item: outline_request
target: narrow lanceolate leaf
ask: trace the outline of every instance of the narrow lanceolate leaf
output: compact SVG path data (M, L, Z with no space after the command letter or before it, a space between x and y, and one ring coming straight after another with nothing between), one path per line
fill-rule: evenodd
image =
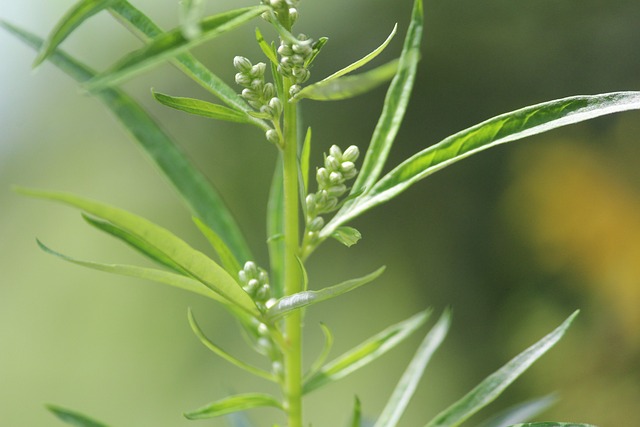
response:
M220 105L196 99L183 97L175 97L157 92L153 92L154 98L163 105L192 114L214 119L239 123L247 123L254 124L250 116L243 112Z
M284 218L283 214L284 208L282 157L279 155L272 180L267 207L267 239L270 263L270 272L272 289L274 297L282 297L284 293Z
M95 219L83 214L82 216L85 221L104 232L113 236L123 241L136 250L154 261L169 268L174 271L183 275L187 274L186 272L180 269L180 267L162 253L158 251L153 247L147 244L142 240L120 228L119 228L108 222Z
M340 220L326 227L327 233L330 229L359 215L368 209L392 199L415 183L436 172L454 163L486 149L499 145L549 131L556 128L588 120L605 115L632 110L640 109L640 92L615 92L601 95L570 97L531 106L495 117L451 136L409 158L387 174L341 216Z
M556 397L552 395L524 402L514 406L510 407L499 413L483 423L478 427L508 427L514 424L529 421L547 409L557 401Z
M294 99L301 99L305 98L322 101L334 101L352 98L368 92L372 90L393 78L398 69L398 61L395 60L367 72L352 76L345 76L329 80L323 81L304 87L299 93L295 95Z
M577 423L555 422L536 422L532 423L517 424L510 427L597 427L591 424Z
M360 427L362 426L361 421L361 404L360 400L356 395L354 402L354 407L352 419L351 423L351 427Z
M229 274L230 275L235 278L238 274L242 267L232 252L220 237L197 217L192 217L193 221L204 236L215 250L220 260L222 265Z
M274 407L282 410L282 404L274 397L270 395L258 393L249 393L229 397L219 400L193 412L185 413L185 417L191 420L212 418L236 412L259 407Z
M359 68L365 65L379 55L388 45L391 41L395 35L397 30L397 23L390 34L384 42L377 48L366 56L344 68L338 71L322 80L324 82L336 79L358 69Z
M407 107L415 78L418 63L420 55L420 47L423 30L423 9L422 0L415 0L410 24L405 38L402 52L399 61L397 74L393 79L387 92L382 113L378 121L363 162L360 172L352 189L351 194L361 191L364 187L370 188L379 176L398 131Z
M46 60L56 49L79 25L92 16L116 3L118 0L81 0L72 7L60 20L44 42L37 57L34 62L33 66L36 67Z
M434 418L426 427L455 427L459 425L478 411L493 401L514 381L539 358L557 343L565 333L577 315L577 310L561 325L552 332L514 358L497 371L488 377L466 395Z
M41 241L37 240L39 247L45 252L69 262L89 268L114 274L148 280L159 283L165 284L210 298L225 304L229 304L229 302L195 279L183 275L161 270L129 265L112 264L108 264L79 260L65 255L55 251L44 245Z
M228 85L189 53L182 53L171 60L178 68L208 91L217 97L228 106L237 110L247 112L252 110L236 90ZM146 42L163 34L163 30L144 14L133 6L128 1L122 0L113 6L110 10L115 18L142 41ZM261 126L265 131L271 128L264 122L257 119L251 118L257 126Z
M269 59L272 64L278 65L279 63L276 52L272 47L272 46L267 43L262 34L257 27L255 31L256 36L256 40L264 54Z
M324 324L320 322L320 326L323 332L324 338L325 338L323 348L321 352L313 363L310 367L307 376L310 377L314 376L322 367L326 360L330 352L333 345L333 336L329 328Z
M190 39L185 38L180 27L159 35L142 48L127 55L119 61L110 69L96 77L86 84L86 88L91 91L99 90L116 84L132 76L150 68L164 61L231 30L254 18L270 8L264 6L256 6L233 10L206 18L200 22L201 34L197 37Z
M316 291L304 291L281 298L269 309L268 316L273 319L277 319L290 313L295 310L333 298L355 289L363 285L371 282L381 275L384 271L386 267L382 267L369 275L354 279L329 287Z
M305 380L303 387L303 392L307 393L317 389L329 383L334 382L365 366L395 347L425 323L430 314L430 310L425 310L400 323L393 325L372 337L353 349L345 353L327 364L319 371Z
M258 314L258 310L253 301L234 279L221 267L212 260L190 246L167 230L145 219L121 209L66 193L49 192L23 188L16 188L19 193L28 196L55 201L81 209L89 214L110 222L129 233L169 258L191 276L248 313Z
M107 425L100 422L94 420L83 414L53 405L46 405L46 408L51 412L59 419L69 425L76 427L108 427Z
M164 131L135 101L119 90L110 89L95 94L108 107L136 141L145 151L176 188L194 214L199 217L211 228L217 232L241 262L254 259L243 236L233 217L216 191L201 172L197 170L183 152ZM48 58L60 69L79 82L87 81L95 75L94 71L58 50ZM41 39L12 25L0 21L0 25L27 44L37 49L43 44Z
M451 316L449 311L445 311L437 323L426 336L400 380L388 402L377 421L374 427L395 427L400 419L413 395L426 367L432 356L442 343L449 329Z
M232 364L254 375L273 381L277 381L277 379L270 373L239 360L228 353L208 339L196 321L191 310L189 308L188 315L189 323L194 333L204 346L220 357Z
M302 149L300 156L300 166L302 178L302 189L304 193L302 199L303 201L309 189L308 182L309 184L309 175L310 155L311 151L312 131L310 126L307 130L303 144Z
M204 5L203 0L182 0L180 3L180 25L181 31L184 37L189 40L199 37L202 32L199 21L201 20Z

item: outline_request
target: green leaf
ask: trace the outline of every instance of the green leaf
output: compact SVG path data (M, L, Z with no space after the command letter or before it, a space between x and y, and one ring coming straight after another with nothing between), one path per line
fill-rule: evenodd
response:
M191 276L228 300L249 313L257 315L258 311L252 299L225 270L208 257L192 248L186 243L165 229L152 223L145 219L121 209L66 193L49 192L23 188L15 188L18 193L28 196L55 201L78 208L94 216L110 222L151 246L169 258Z
M303 186L302 187L305 197L308 193L309 174L312 133L311 126L307 130L303 144L302 149L300 156L300 166ZM304 196L302 199L304 200Z
M33 67L36 67L46 60L67 37L80 25L86 20L92 16L116 3L118 0L82 0L77 3L62 17L43 44L37 57L34 62Z
M361 427L362 423L361 418L361 403L358 397L356 396L355 395L354 403L354 407L352 419L351 424L352 427Z
M370 91L393 78L398 69L398 61L394 60L367 72L352 76L346 76L328 80L324 80L305 87L293 97L297 100L306 98L321 101L334 101L347 99L355 97Z
M385 407L377 421L374 427L395 427L400 419L413 395L426 367L434 353L440 346L447 334L449 329L451 316L449 311L445 311L441 316L437 323L426 336L417 351L409 365L398 383Z
M478 411L493 401L514 381L539 358L557 343L565 333L579 312L577 310L561 325L552 332L514 358L497 371L488 377L466 395L434 418L426 427L455 427L459 425Z
M397 24L396 24L387 38L380 46L366 56L344 68L338 71L322 80L322 82L327 82L336 79L349 73L365 65L379 55L388 45L395 35L397 30Z
M107 425L100 422L94 420L84 415L58 406L52 405L46 405L46 408L62 421L69 425L77 427L108 427Z
M183 275L188 274L183 270L169 258L154 248L148 245L142 240L120 228L115 226L109 222L97 220L88 216L83 214L82 216L85 221L96 228L121 240L150 259L160 264L165 266L178 273Z
M218 233L239 260L243 262L254 258L233 217L216 191L201 172L197 170L183 152L159 126L135 101L119 90L109 89L95 94L107 106L147 153L178 191L194 214L202 219L207 225ZM83 82L93 77L95 72L58 50L48 57L56 66L79 82ZM37 49L41 46L42 42L39 38L5 22L0 21L0 25L27 44Z
M192 114L214 119L239 123L246 123L255 124L246 113L223 106L197 99L182 97L175 97L157 92L151 92L156 100L166 106Z
M530 423L518 424L510 427L597 427L591 424L575 423L553 422L536 422L534 423Z
M419 152L399 165L387 174L343 213L339 221L326 226L323 232L329 233L332 228L353 218L370 209L395 197L412 185L437 171L474 154L495 146L552 130L556 128L610 114L629 110L640 109L640 92L617 92L592 96L579 96L566 98L531 106L495 117L449 137L437 144Z
M266 41L263 36L258 27L255 31L257 41L261 49L265 55L270 61L273 65L274 64L278 65L279 63L276 52Z
M280 318L294 311L304 307L336 297L371 282L380 276L384 271L386 267L382 267L370 274L356 279L349 280L339 284L316 291L304 291L281 298L268 310L268 316L272 319ZM303 275L307 276L304 270Z
M355 193L366 187L370 189L380 175L405 113L413 86L420 54L420 50L424 21L422 0L415 0L413 8L411 20L404 43L398 66L398 71L390 85L386 95L382 113L378 121L368 148L359 174L352 188L351 193Z
M350 227L343 226L337 228L331 236L347 247L350 247L354 245L362 238L361 233L357 229Z
M204 346L220 357L232 364L252 374L271 381L277 382L277 378L270 373L239 360L228 353L208 339L196 321L190 308L188 314L189 323L194 333Z
M312 53L305 63L305 67L309 67L313 62L329 39L326 37L320 37L313 45L312 47L313 49Z
M171 60L178 68L195 81L230 107L241 111L248 112L252 110L236 90L228 85L222 80L208 69L192 55L188 53L182 53ZM145 42L164 33L154 22L128 2L123 0L114 5L110 10L115 18L119 21L136 36ZM256 125L261 126L265 131L271 128L261 120L253 119Z
M284 200L282 159L279 155L276 165L271 185L267 207L267 239L270 263L270 272L273 295L277 298L284 295L284 215Z
M192 40L202 35L202 29L199 22L202 16L203 8L204 5L203 0L182 0L180 3L180 28L183 35L187 40Z
M557 401L556 397L552 395L524 402L510 407L496 415L490 419L482 423L480 427L508 427L516 423L530 420L547 409Z
M214 38L231 30L258 16L269 9L266 5L236 9L206 18L200 22L201 35L188 41L182 33L181 28L177 28L159 35L142 48L128 54L107 71L98 75L85 85L88 90L97 91L116 84L139 73L155 66L163 61L186 51L204 42Z
M185 417L191 420L212 418L231 413L259 407L273 407L282 409L281 403L274 397L266 394L258 393L247 393L228 397L217 401L195 411L183 414Z
M224 304L229 304L229 302L198 281L190 277L161 270L127 265L99 263L75 259L55 251L46 246L39 240L37 240L39 247L47 253L53 255L66 261L92 269L120 275L148 280L169 285L184 290L198 294L215 300Z
M333 336L329 328L325 324L319 323L321 328L325 339L322 351L321 352L311 366L307 374L307 377L311 377L315 375L322 367L326 360L330 352L333 345Z
M327 364L317 373L305 379L303 387L303 393L308 393L321 387L329 383L334 382L365 366L396 346L409 336L426 322L430 314L430 310L425 310L413 316L406 320L391 326L370 338L358 346L340 356Z
M230 275L235 278L242 268L240 264L231 251L221 238L203 222L198 217L193 217L192 219L198 228L214 249L216 252L220 260L222 265L229 274Z

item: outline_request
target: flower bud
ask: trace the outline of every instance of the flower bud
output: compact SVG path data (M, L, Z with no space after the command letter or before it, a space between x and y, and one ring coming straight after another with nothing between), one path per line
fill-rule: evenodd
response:
M292 47L286 44L282 44L278 47L277 52L283 57L288 57L294 54Z
M270 108L274 110L275 114L276 117L280 116L283 110L283 106L282 103L279 98L275 97L272 97L269 102L268 104Z
M280 376L282 376L284 372L284 367L282 363L278 361L274 361L272 364L271 369L273 374L279 377Z
M249 73L251 77L258 78L262 78L264 75L266 67L265 63L259 62L261 63L258 63L252 67Z
M237 73L235 76L235 80L238 85L245 86L245 87L250 85L251 83L251 78L247 75L243 73Z
M260 285L258 280L256 279L252 279L248 281L247 286L248 289L247 290L248 293L252 294L257 290Z
M278 134L274 129L269 129L265 134L267 140L272 143L278 145L281 143L280 138Z
M316 175L316 179L320 187L326 187L329 182L329 172L324 168L319 168L317 171Z
M289 16L292 23L295 23L297 20L299 16L298 12L296 8L289 8Z
M247 283L248 279L246 272L243 270L241 270L238 274L239 280L243 283Z
M309 223L308 228L311 231L317 231L321 230L324 225L324 219L321 217L316 217Z
M340 163L334 156L330 155L325 158L325 166L328 170L333 171L338 171L340 167Z
M255 298L259 301L263 301L267 300L270 296L270 288L268 284L264 284L266 285L263 285L257 290Z
M304 63L304 57L298 54L295 54L290 57L292 62L296 65L298 65L302 66ZM293 48L294 52L297 45L293 45Z
M341 184L330 187L327 191L327 192L330 198L334 198L342 196L345 193L347 189L345 185L344 184Z
M300 85L296 84L295 84L291 86L289 91L289 95L293 97L294 96L298 94L302 89Z
M257 330L260 335L265 336L267 335L269 331L267 326L266 324L261 322L258 326Z
M263 99L268 100L269 100L275 96L275 88L273 84L271 83L266 83L264 86L262 93L263 93Z
M261 269L258 278L259 282L264 284L269 282L269 278L267 272Z
M344 151L342 159L345 161L355 162L359 156L359 150L357 146L353 145L351 145Z
M246 73L250 71L252 67L252 63L245 57L239 56L235 56L233 60L234 67L239 71L242 73Z
M343 154L342 153L341 149L336 145L332 145L329 150L330 155L336 158L337 159L342 159Z
M255 92L250 89L246 88L241 92L241 96L246 99L249 100L253 101L257 101L260 99L259 98L255 93Z
M344 181L343 175L339 172L331 172L329 176L329 181L330 181L332 185L338 185L343 183Z

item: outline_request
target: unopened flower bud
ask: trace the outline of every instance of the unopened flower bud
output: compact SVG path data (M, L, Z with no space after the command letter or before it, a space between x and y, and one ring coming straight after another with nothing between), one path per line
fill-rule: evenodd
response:
M263 97L265 100L269 100L275 96L275 88L273 84L271 83L267 83L264 85L263 92Z
M248 279L246 272L243 270L241 270L238 274L239 280L243 283L247 283Z
M235 80L238 85L245 86L249 86L251 83L251 79L247 74L241 73L237 73L235 76Z
M317 171L316 175L316 179L320 187L326 187L329 182L329 172L324 168L319 168Z
M298 94L302 89L300 85L295 84L291 86L289 91L289 95L293 97L294 96Z
M252 63L245 57L239 56L235 56L233 60L234 67L239 71L242 73L246 73L250 71L252 67Z
M251 261L247 261L244 266L244 268L243 268L245 272L252 277L254 277L257 273L257 267L255 263Z
M264 284L269 282L269 278L267 272L263 270L261 270L258 277L259 282Z
M269 107L273 109L275 113L275 116L279 116L281 113L283 109L283 107L282 103L279 98L275 97L272 97L268 103Z
M266 64L261 62L259 63L258 63L252 67L249 73L251 77L258 78L263 78L266 67Z
M297 20L299 15L297 9L295 8L289 8L289 15L290 19L294 24Z
M288 57L294 54L292 47L286 44L282 44L278 47L277 52L283 57Z
M341 184L330 187L327 191L327 192L330 198L334 198L342 196L345 193L347 189L345 185L344 184Z
M340 166L340 163L334 156L330 155L325 158L325 166L328 170L335 171L339 170Z
M336 145L332 145L329 150L330 155L336 158L337 159L342 159L343 154L342 153L341 149Z
M261 322L258 326L257 330L259 334L265 336L267 335L269 331L267 326L266 324Z
M259 98L255 93L255 92L250 89L246 88L241 92L241 96L246 99L248 100L255 101L259 100Z
M321 217L316 217L309 223L308 228L311 231L317 231L321 230L324 225L324 219Z
M354 162L356 161L359 155L359 150L357 146L353 145L350 145L344 152L342 157L343 161L347 161Z
M343 175L339 172L331 172L329 176L329 180L333 185L342 184L344 181Z
M277 145L280 144L280 138L278 134L274 129L269 129L265 134L267 140L272 143Z
M270 295L270 289L269 285L265 284L266 285L263 285L257 290L256 295L256 299L259 301L263 301L268 299Z

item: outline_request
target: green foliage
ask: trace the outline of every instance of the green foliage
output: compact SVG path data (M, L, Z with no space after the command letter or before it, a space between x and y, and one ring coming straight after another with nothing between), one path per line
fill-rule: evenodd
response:
M254 392L226 397L184 415L189 419L206 419L261 407L275 407L285 414L288 427L307 425L303 418L302 395L333 383L372 362L407 339L428 321L430 309L389 327L327 363L333 343L332 331L321 323L325 344L306 373L302 367L302 343L305 309L354 290L378 278L385 269L332 286L308 290L317 280L307 274L306 262L316 248L331 236L349 248L361 240L361 232L346 224L363 213L398 196L415 183L456 162L488 148L600 116L640 108L640 92L622 92L566 98L530 106L491 119L457 133L413 155L381 177L409 103L419 61L424 22L422 0L414 0L410 20L399 59L378 66L357 75L348 75L376 58L387 47L397 31L398 25L377 49L326 78L309 84L312 64L328 41L326 37L313 38L292 32L298 15L298 0L261 0L261 4L203 17L202 0L186 0L181 4L180 26L166 32L126 0L80 0L62 18L45 41L4 21L0 25L39 52L33 65L49 60L104 103L174 186L193 213L196 226L212 246L220 262L214 261L163 227L124 210L66 193L17 188L20 194L65 204L81 210L86 223L121 241L160 265L158 269L78 260L54 251L38 240L39 247L48 254L88 268L162 283L208 297L225 306L238 320L249 345L266 359L268 370L240 360L209 339L189 309L187 319L196 338L214 354L237 367L280 387L280 397ZM259 127L278 154L267 205L266 226L269 255L268 270L257 265L235 219L216 191L146 111L115 85L167 60L218 99L220 103L153 92L153 99L168 107L208 118ZM353 145L343 151L333 144L316 171L317 192L310 192L312 130L303 125L299 106L305 99L334 101L360 95L391 79L385 101L359 172L355 165L360 151ZM83 23L104 9L145 43L143 47L125 55L105 72L97 73L59 49L61 44ZM575 318L577 311L555 330L521 353L428 423L426 427L456 427L497 398L518 377L561 339ZM189 53L192 48L244 25L261 16L280 38L269 43L259 28L255 30L256 41L267 62L253 62L239 55L233 61L239 93ZM431 358L442 343L451 325L450 311L445 311L423 340L375 423L375 427L394 427L399 423ZM549 397L514 406L485 423L484 427L590 427L585 424L549 423L512 424L530 419L552 403ZM51 405L47 408L63 422L80 427L106 427L83 415ZM356 396L350 426L358 427L363 424L362 404ZM245 425L244 418L234 418L236 425Z

